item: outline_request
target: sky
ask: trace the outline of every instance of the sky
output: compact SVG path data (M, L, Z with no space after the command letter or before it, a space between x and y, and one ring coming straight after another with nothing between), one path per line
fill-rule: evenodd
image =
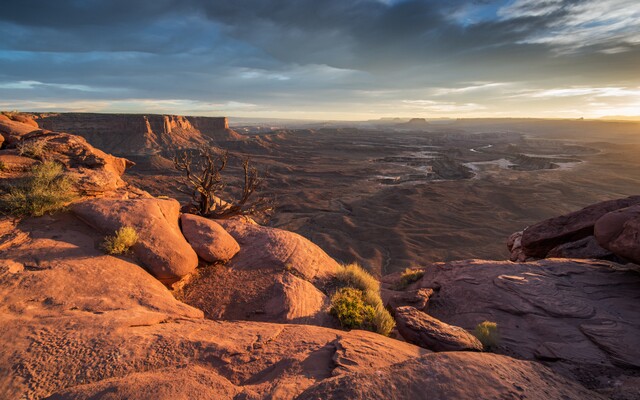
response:
M482 117L515 117L592 118L640 115L640 0L319 0L7 0L0 13L0 109L30 111L116 112L329 120L362 120L386 117L461 118Z

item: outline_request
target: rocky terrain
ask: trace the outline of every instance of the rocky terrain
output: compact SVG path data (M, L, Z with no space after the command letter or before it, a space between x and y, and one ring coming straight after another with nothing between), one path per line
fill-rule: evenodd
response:
M638 197L628 197L596 204L531 226L510 238L509 247L516 262L473 260L429 263L413 270L389 274L382 278L381 300L394 316L397 328L387 337L364 330L343 331L328 308L341 266L320 247L296 232L258 225L248 218L212 220L181 212L178 200L156 196L127 182L131 162L99 150L77 135L49 130L23 115L0 115L0 181L6 191L45 162L56 162L73 184L76 195L61 211L37 217L5 215L0 222L0 398L224 399L370 399L374 398L633 399L640 397L640 318L636 308L640 290ZM138 231L138 241L123 255L107 255L102 246L106 236L125 226ZM491 337L477 330L485 320L496 325ZM342 202L347 217L358 209ZM578 255L565 249L584 249Z

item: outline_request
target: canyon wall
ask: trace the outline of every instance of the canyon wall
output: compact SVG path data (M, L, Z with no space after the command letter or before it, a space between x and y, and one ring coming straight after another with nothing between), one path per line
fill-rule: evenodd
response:
M49 130L66 132L83 136L93 145L111 153L124 156L156 154L161 152L195 147L233 140L242 140L243 136L228 128L228 122L226 117L195 117L174 115L142 114L110 114L88 113L43 113L35 116L40 127Z

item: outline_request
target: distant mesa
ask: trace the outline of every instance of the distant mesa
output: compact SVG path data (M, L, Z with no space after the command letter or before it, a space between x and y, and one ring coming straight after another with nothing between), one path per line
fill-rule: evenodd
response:
M402 123L397 125L397 127L412 128L423 128L431 125L429 123L425 118L411 118L408 122Z
M245 137L229 129L227 117L202 117L170 115L146 114L57 113L44 113L34 115L40 127L48 130L66 132L83 136L93 145L113 154L125 156L158 154L163 151L191 148L214 143L243 140Z

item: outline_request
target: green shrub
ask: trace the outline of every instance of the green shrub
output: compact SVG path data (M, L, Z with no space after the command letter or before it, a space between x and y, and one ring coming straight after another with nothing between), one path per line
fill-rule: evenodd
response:
M498 331L497 323L489 321L484 321L476 326L474 332L474 336L476 336L486 349L495 348L498 344L500 339Z
M10 187L0 197L0 205L4 212L18 216L28 215L33 216L41 216L47 213L52 213L60 210L75 197L75 193L72 180L64 174L62 165L54 162L44 162L33 167L28 175Z
M109 254L115 255L116 254L123 254L127 252L138 240L138 235L135 229L131 227L126 226L119 229L115 232L115 235L106 237L103 246L104 250Z
M335 276L342 287L332 298L332 314L338 318L342 327L349 329L359 328L376 332L388 336L395 326L393 318L385 308L380 295L380 283L370 274L357 264L353 263L342 267Z
M372 327L373 317L375 310L369 305L365 305L363 298L363 291L349 287L344 287L337 291L331 299L331 314L337 317L342 327L348 329L352 329L361 328L368 325Z
M17 148L20 156L38 159L43 159L44 156L47 149L47 142L43 140L32 139L30 140L25 140L18 143Z
M421 279L424 275L424 271L418 269L406 268L404 272L401 275L399 280L396 285L396 290L403 290L411 284Z
M6 170L7 169L6 164L2 161L0 161L0 172L2 172Z

